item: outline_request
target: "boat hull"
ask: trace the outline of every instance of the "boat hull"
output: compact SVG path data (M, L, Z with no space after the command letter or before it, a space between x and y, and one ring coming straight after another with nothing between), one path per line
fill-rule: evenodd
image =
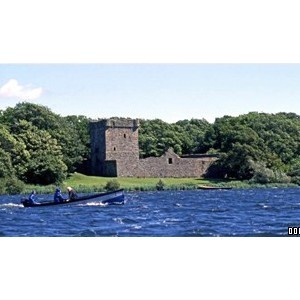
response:
M76 198L77 199L66 199L66 200L62 202L58 202L50 201L38 203L32 203L27 199L22 199L21 202L22 203L24 207L33 207L50 206L63 205L86 201L95 199L96 200L100 200L101 203L107 205L113 205L124 204L125 202L124 191L125 190L122 189L114 191L105 193L99 193Z

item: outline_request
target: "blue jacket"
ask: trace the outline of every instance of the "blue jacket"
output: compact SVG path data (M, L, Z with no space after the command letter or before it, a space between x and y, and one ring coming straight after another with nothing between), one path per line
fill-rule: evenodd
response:
M54 196L54 201L57 202L62 202L64 199L61 193L60 189L56 189Z
M36 203L35 200L35 193L32 192L29 196L29 201L33 202L31 203Z

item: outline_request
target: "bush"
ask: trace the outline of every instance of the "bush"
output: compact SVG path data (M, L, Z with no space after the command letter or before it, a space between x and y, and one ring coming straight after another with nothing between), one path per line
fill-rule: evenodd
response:
M254 175L250 181L252 183L256 183L265 184L273 182L274 178L275 178L274 173L272 170L265 167L258 168L260 169L255 170Z
M295 184L300 185L300 176L295 176L291 178L291 182ZM1 191L1 187L0 185L0 189Z
M6 190L6 182L4 178L0 178L0 195L1 195L5 194Z
M24 190L25 188L25 184L20 180L14 177L6 180L6 193L11 194L21 194Z
M105 186L104 188L108 191L112 191L117 190L120 188L120 183L115 179L108 181Z
M290 183L292 178L288 176L283 172L279 170L274 171L268 168L261 164L257 164L255 171L254 169L254 174L250 182L251 183L267 184L270 183Z
M291 181L291 177L285 174L284 172L280 171L275 171L274 173L275 177L274 179L276 183L290 183Z
M156 189L159 191L161 191L165 189L165 184L166 186L165 181L164 183L161 179L157 182L156 187Z

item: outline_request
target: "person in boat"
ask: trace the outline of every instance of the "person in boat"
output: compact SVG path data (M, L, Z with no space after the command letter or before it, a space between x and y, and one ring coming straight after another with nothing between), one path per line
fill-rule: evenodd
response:
M78 197L78 196L76 192L73 188L69 187L67 187L68 195L70 200L77 199Z
M38 204L35 199L36 191L34 190L32 190L31 194L29 196L28 201L32 204Z
M54 198L54 202L64 202L65 200L62 195L61 192L60 188L57 188L55 191Z

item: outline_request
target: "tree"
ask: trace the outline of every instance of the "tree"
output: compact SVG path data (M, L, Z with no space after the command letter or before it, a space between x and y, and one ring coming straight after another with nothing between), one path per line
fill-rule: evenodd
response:
M57 139L62 146L62 152L64 156L64 162L66 163L69 172L74 172L81 163L85 160L90 159L90 145L89 124L90 120L84 116L68 116L63 118L62 122L64 125L57 136Z
M254 175L258 178L270 178L266 180L277 180L284 183L290 179L285 175L288 170L292 170L292 166L300 153L300 118L293 114L286 114L282 113L276 114L267 114L254 112L236 117L225 116L216 120L213 126L213 130L207 131L204 140L204 144L221 153L220 159L213 165L210 171L221 177L229 176L233 178L246 179L251 179Z
M60 146L57 142L47 131L39 129L30 122L21 119L13 128L13 134L16 139L24 143L30 155L30 159L24 163L25 171L22 178L25 182L39 184L48 184L60 182L66 177L67 167L63 161L63 157Z
M141 126L139 132L139 139L140 155L141 157L160 156L166 152L169 148L173 148L175 153L179 155L184 154L198 153L203 151L204 147L203 145L205 133L212 125L205 120L200 120L196 119L179 121L173 124L166 123L158 119L153 120L141 120Z
M52 136L53 139L56 139L58 145L60 145L64 163L67 167L69 172L75 171L77 166L85 159L89 156L89 139L88 124L89 120L83 116L74 116L62 117L59 115L54 113L48 108L44 106L25 102L22 102L17 104L14 108L7 108L0 116L0 122L6 125L11 132L17 132L20 121L24 120L31 123L34 126L40 130L43 130Z
M11 158L9 154L10 153L5 152L4 150L0 148L0 178L10 177L10 176L14 175L14 170L11 162Z
M0 125L0 145L1 149L6 153L1 155L2 159L7 161L7 166L10 165L12 166L8 168L11 176L15 175L20 178L21 178L24 172L25 172L24 165L28 160L30 155L26 148L25 144L19 141L13 137L5 127ZM8 176L8 174L5 175Z

